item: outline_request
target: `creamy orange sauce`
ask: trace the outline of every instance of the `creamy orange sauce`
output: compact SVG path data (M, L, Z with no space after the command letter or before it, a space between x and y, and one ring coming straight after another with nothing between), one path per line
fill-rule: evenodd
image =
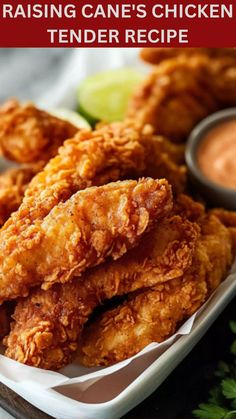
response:
M198 165L205 176L216 183L226 187L236 189L236 119L233 119L218 125L206 134L205 138L202 141L198 149L197 156Z

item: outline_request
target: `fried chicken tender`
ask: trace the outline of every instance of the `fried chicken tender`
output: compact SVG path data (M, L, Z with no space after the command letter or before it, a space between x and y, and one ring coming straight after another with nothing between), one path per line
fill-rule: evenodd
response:
M0 226L2 226L14 211L18 209L23 199L24 194L27 187L30 181L34 176L37 173L42 169L42 163L37 163L39 164L23 165L19 168L9 169L4 172L0 174Z
M187 182L187 170L184 164L179 165L183 155L182 152L183 151L182 146L177 145L173 144L174 147L171 147L169 142L162 137L158 137L152 136L153 137L146 138L145 141L141 141L146 151L145 169L144 172L145 176L150 176L154 178L165 178L169 181L173 188L173 192L177 195L185 191Z
M92 185L97 186L128 176L138 167L141 173L144 168L144 148L140 145L139 140L142 135L142 130L139 131L132 128L114 125L98 131L81 131L73 139L65 141L64 145L60 148L57 156L50 160L43 170L36 175L30 183L20 208L8 222L1 231L1 243L6 242L14 234L19 234L23 231L25 227L37 220L43 219L51 210L55 206L59 203L65 201L76 192Z
M215 209L211 210L211 213L215 215L228 229L231 235L232 242L233 246L233 252L235 256L236 254L236 212L234 211L228 211L223 209L217 208L219 209Z
M183 144L176 144L172 142L165 137L159 136L153 136L149 138L150 145L151 144L153 143L152 147L156 150L156 159L157 161L157 156L159 156L159 160L161 155L166 154L171 162L174 163L179 166L179 165L183 165L185 161L185 145ZM148 140L144 142L142 142L144 146L147 145Z
M165 136L174 142L184 142L195 125L202 119L213 112L226 107L235 106L236 102L236 56L220 56L216 58L211 58L199 55L191 57L183 56L164 61L160 65L156 66L146 80L138 87L131 100L128 111L128 116L136 118L144 124L148 123L153 126L156 134Z
M7 347L6 355L18 361L31 365L49 369L59 369L70 362L78 346L78 340L84 325L94 308L110 298L162 283L181 276L191 264L194 251L199 235L199 226L179 216L170 216L165 219L143 238L138 247L129 251L119 259L115 261L107 261L103 264L85 272L81 278L75 278L70 282L63 284L56 284L46 292L40 289L33 290L27 299L21 299L17 305L14 315L11 332L4 342Z
M25 193L23 201L20 207L5 224L0 232L0 271L2 263L11 255L13 243L15 249L20 247L25 240L26 231L35 230L35 224L39 225L55 206L65 201L78 191L94 185L99 186L118 179L139 177L148 174L149 170L153 172L154 168L149 167L155 153L156 159L155 163L157 168L155 174L158 178L158 169L161 165L161 151L158 157L158 150L164 147L160 139L151 141L149 128L136 126L133 122L128 123L117 123L105 126L95 131L82 131L73 139L66 141L60 149L59 154L48 163L42 172L38 173L32 180ZM19 295L26 293L24 284L23 289ZM13 291L15 281L11 285Z
M198 284L198 293L194 281L184 281L186 280L177 279L144 291L132 297L125 303L112 310L108 311L96 321L86 328L82 334L80 345L79 359L82 364L88 367L93 366L107 366L126 359L136 354L149 344L153 342L161 342L165 340L175 332L179 323L195 312L190 308L194 307L193 300L199 301L199 305L201 305L206 294L206 289Z
M8 100L0 109L0 145L3 155L8 158L17 162L24 163L32 163L41 160L46 162L57 153L59 147L65 140L74 136L78 129L70 123L55 117L44 111L40 110L30 103L22 104L15 100Z
M193 222L195 222L199 223L201 220L206 214L205 206L200 202L193 200L189 195L181 194L179 195L178 195L174 202L173 210L172 210L174 214L177 214L182 216Z
M39 223L34 224L23 230L21 236L13 235L5 248L6 252L4 257L0 255L0 301L27 295L30 287L40 284L46 289L56 282L66 282L75 275L79 275L88 268L104 261L105 257L110 256L115 259L121 256L130 248L137 245L142 234L147 231L160 219L167 215L172 210L172 198L171 189L166 180L154 180L149 178L138 181L127 181L112 183L99 187L92 187L77 193L64 203L58 205Z
M236 58L236 48L145 48L141 50L140 56L143 60L147 62L155 65L159 64L163 61L171 58L175 58L183 56L188 58L197 55L204 55L211 58L220 57L232 57Z
M192 263L183 276L139 292L130 295L126 302L111 310L107 311L90 325L84 329L80 342L80 361L87 366L109 365L123 360L134 355L152 342L162 342L174 333L179 325L190 316L205 302L208 297L224 278L232 261L232 253L230 236L226 227L222 225L215 216L205 216L201 223L201 237L197 242Z

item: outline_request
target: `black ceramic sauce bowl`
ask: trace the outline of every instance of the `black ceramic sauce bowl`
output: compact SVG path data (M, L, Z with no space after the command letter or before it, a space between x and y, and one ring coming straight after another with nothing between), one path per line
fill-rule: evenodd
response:
M189 177L191 181L197 189L202 197L212 206L225 208L231 210L236 210L236 189L228 188L214 182L207 178L202 172L198 164L197 155L198 148L208 132L210 132L213 128L222 123L234 119L236 120L236 108L229 108L213 114L203 120L194 128L189 137L187 142L185 155L186 161L189 171ZM236 163L236 154L235 156L235 165Z

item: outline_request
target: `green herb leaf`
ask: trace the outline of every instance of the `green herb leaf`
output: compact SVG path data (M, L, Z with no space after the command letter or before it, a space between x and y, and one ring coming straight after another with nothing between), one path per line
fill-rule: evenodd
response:
M231 345L230 350L232 354L236 355L236 341L235 339Z
M229 323L231 331L235 334L236 334L236 321L230 321Z
M208 403L199 405L199 408L193 411L194 416L200 419L236 419L236 359L228 363L224 362L220 362L217 370L215 374L218 378L218 382L215 387L210 390L209 395ZM231 354L236 355L236 338L230 348ZM230 322L230 327L233 333L236 334L236 321Z
M228 378L222 381L222 392L227 399L236 399L236 380Z
M209 404L200 404L199 407L199 409L193 411L193 413L197 418L202 419L224 419L226 414L230 412L226 409L219 406L217 406Z

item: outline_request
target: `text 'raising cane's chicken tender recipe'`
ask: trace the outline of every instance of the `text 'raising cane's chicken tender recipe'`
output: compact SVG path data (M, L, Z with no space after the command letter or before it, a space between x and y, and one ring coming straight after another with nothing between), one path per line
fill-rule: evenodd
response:
M22 103L12 98L0 107L0 145L1 157L15 166L0 173L0 336L7 357L30 366L51 370L59 370L75 360L87 367L108 366L131 357L153 342L163 342L175 333L181 325L201 307L228 275L236 256L236 48L189 48L148 48L139 53L144 65L149 70L148 74L136 68L125 68L97 74L82 81L77 92L79 114L68 110L42 110L32 103Z

